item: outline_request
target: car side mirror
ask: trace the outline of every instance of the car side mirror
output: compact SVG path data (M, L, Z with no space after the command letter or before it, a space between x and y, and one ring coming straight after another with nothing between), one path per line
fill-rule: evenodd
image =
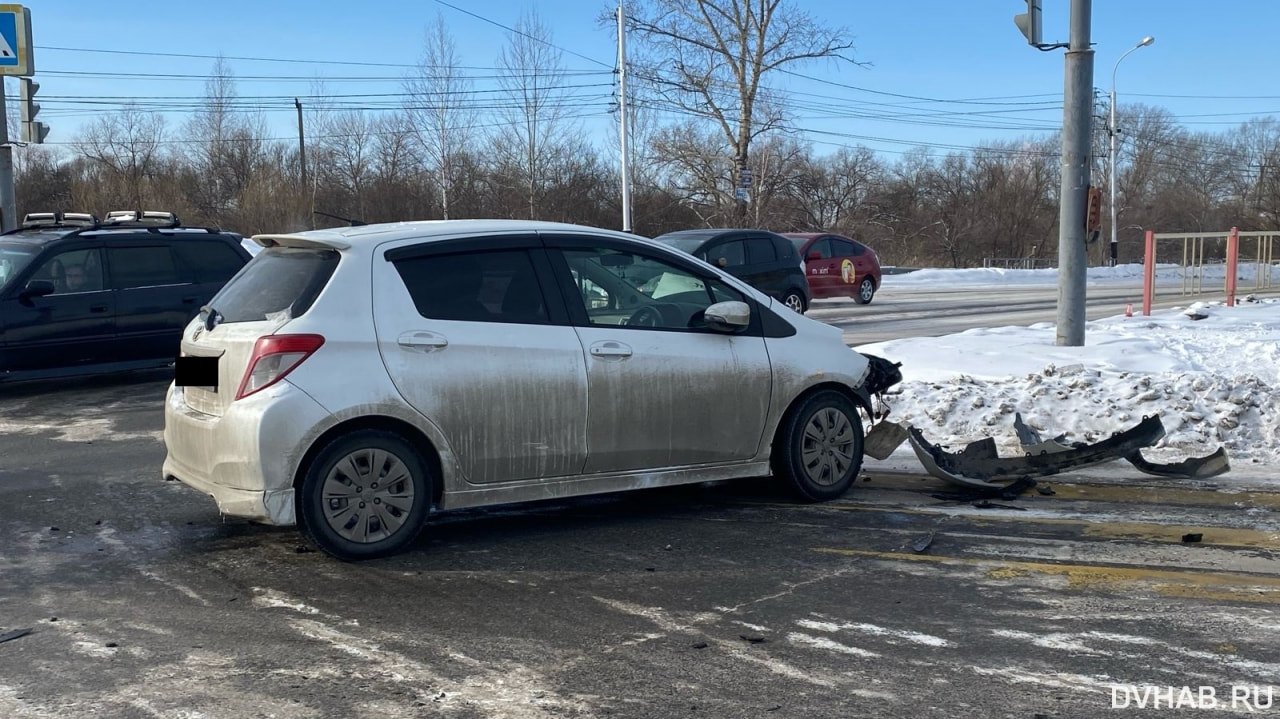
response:
M49 295L55 293L56 290L54 284L50 280L37 279L28 282L20 294L20 299L28 299L32 297Z
M750 308L746 303L739 301L726 301L713 304L704 311L704 319L708 327L714 330L722 332L737 332L747 327L750 323Z
M822 259L820 251L811 251L807 253L806 260L815 260Z

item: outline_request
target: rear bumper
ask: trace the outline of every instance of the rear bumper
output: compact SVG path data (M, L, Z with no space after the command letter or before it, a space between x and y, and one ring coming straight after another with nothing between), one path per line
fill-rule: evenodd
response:
M275 525L295 525L293 480L305 435L329 414L309 396L285 380L259 393L231 404L221 416L198 412L185 405L182 388L171 385L166 395L164 437L166 457L162 467L162 475L179 481L213 498L222 514Z

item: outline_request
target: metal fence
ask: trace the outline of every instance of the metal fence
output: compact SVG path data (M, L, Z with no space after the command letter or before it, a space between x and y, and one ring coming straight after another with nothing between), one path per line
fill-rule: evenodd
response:
M1056 260L1048 258L983 258L983 268L1018 269L1051 269L1057 266Z
M1149 316L1154 287L1154 275L1158 251L1162 257L1166 253L1176 253L1179 245L1181 249L1182 295L1200 295L1207 291L1216 292L1216 287L1205 288L1206 268L1225 265L1222 290L1226 293L1228 306L1234 305L1240 265L1253 265L1252 287L1242 287L1256 292L1274 287L1275 243L1280 231L1256 231L1240 232L1235 228L1225 232L1193 233L1164 233L1146 232L1143 313Z

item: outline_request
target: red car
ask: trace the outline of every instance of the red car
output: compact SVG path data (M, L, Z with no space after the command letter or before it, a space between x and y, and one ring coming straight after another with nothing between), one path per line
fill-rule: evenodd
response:
M858 304L869 304L881 283L882 274L878 257L870 247L844 236L826 233L782 233L792 240L804 261L807 279L813 298L840 297L853 297Z

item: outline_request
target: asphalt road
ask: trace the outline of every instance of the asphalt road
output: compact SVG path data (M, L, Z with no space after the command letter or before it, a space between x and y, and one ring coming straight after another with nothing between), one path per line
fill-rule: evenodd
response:
M1057 323L1058 291L1056 286L960 287L929 288L916 285L894 286L891 275L869 305L859 305L852 299L819 299L812 305L806 315L841 328L847 345L860 345L900 338L940 336L970 329L1006 325L1024 326L1042 322ZM1126 304L1131 303L1135 314L1142 312L1142 283L1137 284L1089 286L1086 291L1085 316L1089 321L1125 313ZM1196 294L1183 294L1181 284L1158 286L1152 303L1154 310L1188 305L1198 301L1225 301L1225 294L1218 289ZM1237 291L1237 301L1252 293L1260 297L1280 297L1280 285L1259 291L1243 286Z
M163 372L122 378L0 387L0 641L13 629L31 632L0 643L0 718L633 717L927 717L1266 716L1280 707L1250 714L1231 692L1248 692L1252 708L1280 686L1280 520L1280 496L1265 469L1199 483L1155 480L1118 465L1051 480L1052 496L1032 492L989 509L933 496L949 489L922 473L871 471L845 499L824 505L795 504L768 479L633 493L437 516L412 551L389 559L346 565L305 549L296 531L220 520L212 501L179 484L160 480ZM1219 710L1135 710L1141 691L1212 687ZM1196 544L1180 540L1188 531L1203 534Z

